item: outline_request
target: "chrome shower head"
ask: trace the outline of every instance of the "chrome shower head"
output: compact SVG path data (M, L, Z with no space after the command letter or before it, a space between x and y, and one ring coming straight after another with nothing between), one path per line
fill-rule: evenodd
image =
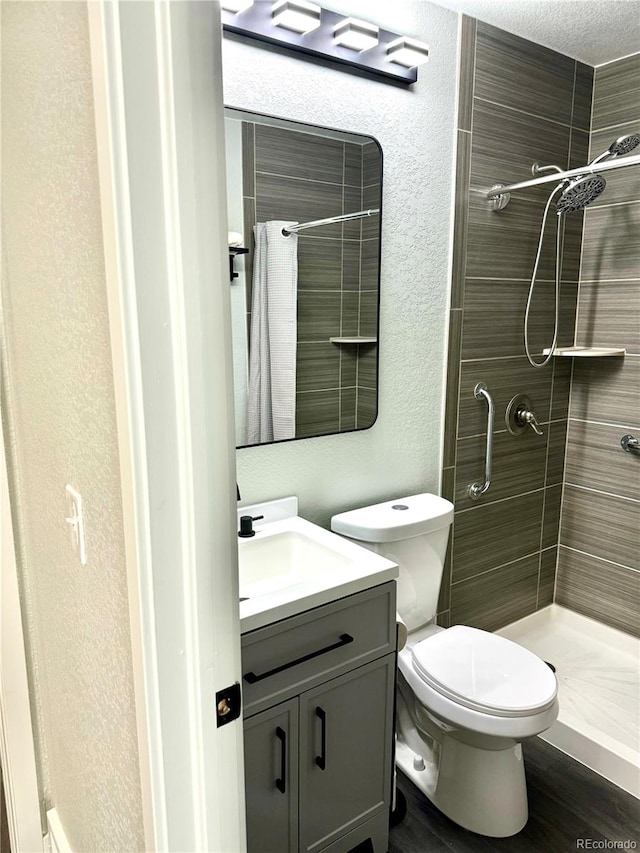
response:
M626 154L630 152L640 144L640 134L632 133L620 137L613 142L609 149L608 153L613 156L618 156Z
M556 209L558 214L575 212L581 210L596 199L603 191L606 186L606 180L600 175L595 173L588 175L582 175L570 181L567 181L564 189L556 203Z

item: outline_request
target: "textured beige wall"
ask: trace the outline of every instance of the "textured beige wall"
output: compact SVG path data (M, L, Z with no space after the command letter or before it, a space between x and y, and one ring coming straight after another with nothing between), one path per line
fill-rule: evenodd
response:
M30 655L30 671L38 731L41 793L44 807L56 806L73 848L80 851L133 850L144 847L115 414L104 273L86 3L10 1L0 3L2 30L2 193L3 421L9 448L9 471L14 496L20 567ZM64 487L67 481L80 490L85 502L88 566L82 567L71 549L65 517Z

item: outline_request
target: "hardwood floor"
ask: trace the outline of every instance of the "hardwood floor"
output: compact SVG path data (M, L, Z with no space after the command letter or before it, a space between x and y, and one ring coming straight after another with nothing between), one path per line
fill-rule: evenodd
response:
M594 842L590 849L603 849L602 841L635 842L635 848L640 848L640 801L540 739L535 737L523 744L526 764L529 801L529 821L518 835L505 839L487 838L462 829L439 812L405 776L398 774L398 785L407 799L408 812L403 822L391 830L389 853L504 853L567 853L578 850L577 839L588 839Z

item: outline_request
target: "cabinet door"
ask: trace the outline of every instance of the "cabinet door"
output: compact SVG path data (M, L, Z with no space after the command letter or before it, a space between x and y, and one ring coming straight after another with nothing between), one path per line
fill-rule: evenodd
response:
M249 853L298 853L298 699L293 699L254 716L244 721L245 776L247 821L247 846Z
M300 851L307 853L320 850L390 805L393 703L395 671L395 655L391 654L300 695Z

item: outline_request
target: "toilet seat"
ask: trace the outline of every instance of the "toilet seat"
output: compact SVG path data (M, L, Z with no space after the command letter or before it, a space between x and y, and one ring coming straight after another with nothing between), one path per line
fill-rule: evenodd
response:
M540 658L517 644L495 634L466 626L456 626L439 632L417 643L411 650L412 668L422 682L441 695L466 708L499 717L529 717L544 711L555 703L557 692L557 683L552 671Z

